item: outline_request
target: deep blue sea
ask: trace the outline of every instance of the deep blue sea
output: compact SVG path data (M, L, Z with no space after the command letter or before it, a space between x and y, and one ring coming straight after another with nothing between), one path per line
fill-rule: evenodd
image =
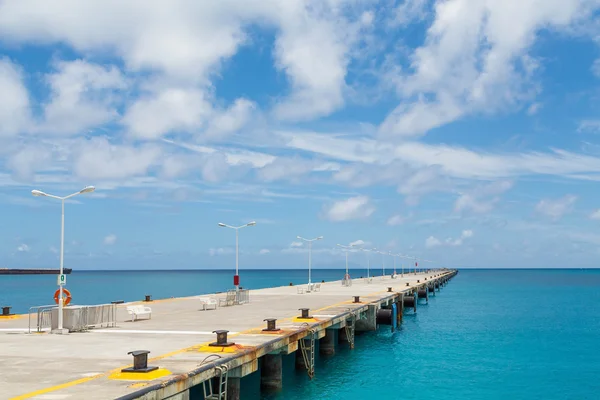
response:
M293 355L284 358L284 389L280 393L265 395L260 393L258 373L242 379L242 398L246 400L267 399L485 399L490 400L503 399L600 399L600 270L462 270L455 278L425 305L419 305L417 315L406 313L401 328L392 334L387 326L378 331L357 336L355 350L340 347L334 357L318 357L315 378L310 382L305 373L294 371ZM77 304L94 304L118 299L137 300L149 293L155 298L187 295L225 290L232 285L231 271L121 271L76 272L68 277L68 286ZM55 287L55 276L0 276L0 305L11 304L16 312L23 312L31 305L50 304ZM305 270L265 271L242 271L242 287L255 288L306 282ZM312 281L340 279L343 272L339 270L314 270ZM364 271L353 271L352 276L360 276Z

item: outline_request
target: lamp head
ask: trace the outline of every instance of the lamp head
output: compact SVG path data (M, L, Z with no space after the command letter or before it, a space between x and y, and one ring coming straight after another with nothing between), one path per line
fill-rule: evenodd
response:
M35 196L46 196L46 193L43 192L39 190L32 190L32 195Z
M79 193L81 194L90 193L95 191L95 187L93 186L86 186L86 187L82 189Z
M254 221L252 221L247 224L246 225L248 226L252 226L256 225L256 222Z
M226 227L227 226L223 223L218 223L218 226L222 227Z
M319 240L322 240L323 238L323 236L320 236L315 239Z

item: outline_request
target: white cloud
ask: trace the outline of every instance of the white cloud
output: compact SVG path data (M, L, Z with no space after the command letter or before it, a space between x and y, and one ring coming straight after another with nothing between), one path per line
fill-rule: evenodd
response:
M18 252L28 252L30 251L30 247L26 244L22 244L18 246L17 249Z
M212 107L202 91L194 88L175 88L171 87L161 89L146 94L137 100L127 111L123 118L123 122L131 134L135 137L143 139L156 139L172 131L192 131L200 129L207 121L212 112Z
M391 13L391 18L390 25L394 26L399 25L407 25L415 20L420 20L424 18L426 14L426 7L428 3L428 0L405 0L400 2Z
M363 246L367 243L364 241L359 239L359 240L354 241L348 244L351 246Z
M109 234L104 238L103 243L106 245L113 245L115 244L117 240L117 236L114 234Z
M596 209L598 210L593 211L589 216L590 219L596 220L600 220L600 209Z
M235 132L239 130L247 124L250 120L254 111L257 107L255 103L249 100L242 98L236 100L228 109L219 112L212 117L208 125L206 135L211 138L222 137Z
M473 237L474 234L472 230L463 230L458 238L448 238L444 241L442 241L437 238L433 236L428 237L425 242L425 246L429 248L433 247L442 246L461 246L464 242L464 240Z
M275 43L275 52L276 66L288 75L292 88L291 96L275 106L274 113L279 119L294 120L309 119L330 114L344 104L345 78L349 61L348 53L354 38L346 20L342 16L340 8L334 7L328 8L324 2L320 7L313 7L309 4L300 2L295 6L283 7L282 30Z
M60 61L55 64L56 71L45 76L51 91L50 101L43 107L44 121L35 129L45 132L49 132L61 135L86 134L88 129L102 125L118 117L116 97L112 94L116 90L125 89L127 84L119 69L114 66L104 66L93 64L83 60L69 61Z
M532 116L538 113L538 111L542 108L542 104L538 102L535 102L529 106L527 110L527 114L530 116Z
M295 248L301 247L303 246L303 242L299 241L295 241L290 244L290 247Z
M230 248L223 248L219 247L221 248L210 248L209 250L209 254L212 258L212 256L222 255L226 255L234 253L234 250Z
M578 132L583 132L596 133L600 132L600 120L596 119L588 119L580 121L578 128Z
M486 213L492 210L500 199L500 195L510 189L514 184L510 181L498 181L479 186L467 192L461 194L456 201L454 207L455 212L471 211L475 213Z
M540 2L536 0L471 2L462 0L449 0L435 3L435 19L428 29L424 45L414 50L410 57L410 68L396 79L402 102L388 117L381 126L381 133L396 136L419 136L434 128L451 122L473 112L490 113L512 107L518 107L535 96L540 90L534 78L538 62L528 54L539 30L567 31L593 10L587 0L566 1L560 0L551 0Z
M268 249L261 249L259 252L260 255L265 255L270 253L270 250Z
M0 57L0 139L4 136L10 136L18 134L30 124L30 110L29 95L23 83L23 74L19 67L14 64L7 58Z
M111 144L106 138L96 137L89 140L79 142L76 150L73 155L73 165L74 171L77 176L88 180L121 179L133 176L145 175L151 166L158 162L161 152L160 148L155 145L143 145L139 146L127 145L119 145Z
M399 215L393 215L388 219L387 224L391 226L395 226L403 224L405 222L405 218L403 216Z
M571 195L570 194L565 196L558 199L542 199L535 207L535 211L553 220L558 220L564 215L568 213L572 210L573 206L577 199L577 196Z
M435 247L441 245L441 241L435 237L433 236L431 236L427 238L425 242L426 247L431 248L431 247Z
M337 222L358 219L363 219L368 217L375 211L375 207L371 204L371 200L366 196L356 196L351 198L333 203L333 204L325 209L325 218Z
M596 59L593 63L591 69L592 72L595 76L600 78L600 59Z

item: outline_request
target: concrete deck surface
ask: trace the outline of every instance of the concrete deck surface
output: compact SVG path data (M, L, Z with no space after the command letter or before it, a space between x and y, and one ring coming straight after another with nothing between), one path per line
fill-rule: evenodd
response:
M264 318L278 318L277 326L301 329L303 324L292 319L300 314L299 307L309 307L313 316L322 320L343 312L350 307L354 296L360 294L362 302L370 302L388 296L387 287L393 287L394 293L407 289L406 282L415 285L418 278L422 284L432 273L411 274L396 279L375 277L369 285L362 279L354 279L352 287L342 287L340 281L323 283L319 292L297 294L297 286L250 290L250 303L202 311L197 296L154 301L150 303L140 303L152 307L152 319L130 322L124 304L118 307L118 326L65 335L42 334L27 334L28 318L0 319L0 399L111 399L136 391L143 383L109 379L109 374L132 364L132 356L128 355L129 351L142 349L151 351L149 364L168 369L174 375L186 373L197 367L210 353L198 351L198 346L216 341L214 330L225 329L230 331L229 338L238 344L255 346L273 338L273 336L248 332L253 328L265 328ZM150 384L168 379L164 377ZM225 297L222 293L213 297Z

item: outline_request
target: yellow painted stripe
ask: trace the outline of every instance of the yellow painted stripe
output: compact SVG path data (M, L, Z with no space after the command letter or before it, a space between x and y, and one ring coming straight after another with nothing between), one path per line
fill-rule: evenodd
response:
M32 392L19 396L11 398L10 400L20 400L29 399L33 397L41 395L58 390L63 389L93 380L105 375L106 374L100 374L92 376L83 378L51 387L50 388L42 389Z

